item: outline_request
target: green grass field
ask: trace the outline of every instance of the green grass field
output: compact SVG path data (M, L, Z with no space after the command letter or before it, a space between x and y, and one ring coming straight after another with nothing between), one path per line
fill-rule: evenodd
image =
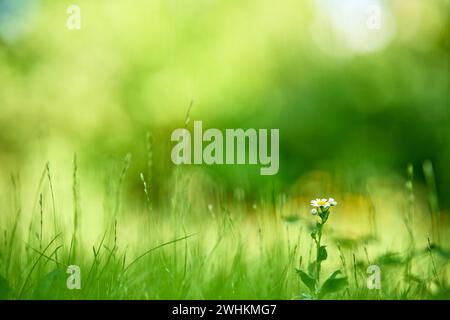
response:
M316 250L310 234L317 218L310 213L308 190L299 196L293 187L292 194L274 194L249 202L241 189L229 196L220 189L220 182L209 179L190 167L175 169L171 181L172 190L158 207L152 201L152 190L157 187L147 183L146 175L132 176L129 169L134 164L129 155L119 169L94 172L79 165L76 158L58 166L43 163L42 168L21 174L13 174L1 193L0 298L5 299L316 299L449 299L449 269L450 253L441 243L448 243L449 223L437 212L430 211L437 199L429 189L416 190L411 166L401 182L369 181L366 193L341 193L322 181L322 185L339 203L332 209L323 231L322 244L326 245L327 257L321 263L320 279L312 285L300 277L301 272L316 281ZM67 289L68 265L79 265L81 273L81 289ZM368 265L379 265L381 272L381 289L368 289ZM130 179L141 182L140 197L132 198L122 190ZM322 286L328 276L339 269L339 281ZM303 184L305 189L314 177L307 176ZM429 162L423 167L431 174Z
M100 1L0 0L0 299L450 299L450 151L449 60L450 1L392 0L314 0L180 1L174 0ZM326 199L323 206L312 208L312 199ZM192 133L184 148L183 128ZM236 142L226 132L239 132ZM185 158L195 164L175 165Z

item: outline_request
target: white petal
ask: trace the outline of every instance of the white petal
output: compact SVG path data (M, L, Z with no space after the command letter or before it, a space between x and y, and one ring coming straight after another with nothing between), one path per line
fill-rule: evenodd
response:
M337 203L334 198L329 198L328 202L329 202L331 206L333 206L337 205Z

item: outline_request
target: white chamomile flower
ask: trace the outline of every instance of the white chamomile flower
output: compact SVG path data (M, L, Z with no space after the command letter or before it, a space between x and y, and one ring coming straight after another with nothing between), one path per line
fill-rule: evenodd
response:
M330 205L327 200L328 199L320 199L318 198L314 200L311 200L311 205L316 208L323 207L329 207Z
M311 212L313 215L317 215L318 212L316 208L313 208L311 211Z
M328 201L329 205L332 206L336 206L337 204L337 203L334 198L329 198Z

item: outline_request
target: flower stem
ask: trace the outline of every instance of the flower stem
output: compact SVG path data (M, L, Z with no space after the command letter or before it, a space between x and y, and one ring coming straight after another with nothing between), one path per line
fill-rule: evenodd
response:
M321 243L322 231L323 223L318 223L317 227L318 227L317 233L316 244L316 274L317 284L318 284L320 280L321 260L319 259Z

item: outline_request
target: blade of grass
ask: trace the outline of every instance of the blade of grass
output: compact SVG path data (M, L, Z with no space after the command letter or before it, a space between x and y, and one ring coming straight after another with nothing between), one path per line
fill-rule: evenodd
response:
M43 256L47 250L53 243L61 234L62 233L59 233L53 238L40 254L39 256L34 263L29 272L19 292L18 299L20 299L30 278L32 273L36 267L40 260Z
M161 244L148 250L139 256L130 263L124 270L125 273L132 265L133 265L145 256L150 253L158 249L171 244L184 240L196 235L197 234L190 234L192 235L185 236L181 238L175 239Z

